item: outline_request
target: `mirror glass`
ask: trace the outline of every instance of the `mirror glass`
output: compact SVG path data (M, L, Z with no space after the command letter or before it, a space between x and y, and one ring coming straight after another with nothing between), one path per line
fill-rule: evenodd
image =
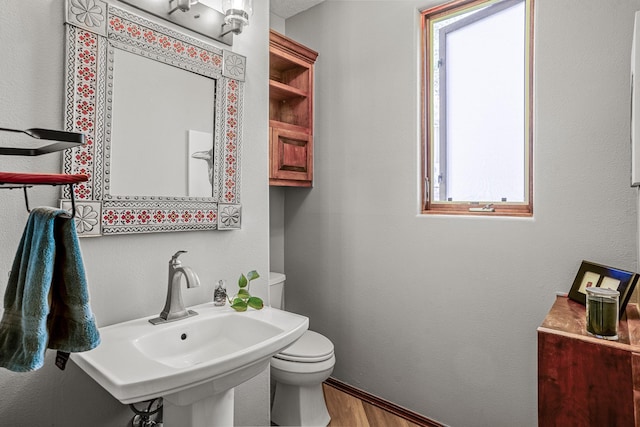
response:
M148 195L213 197L212 188L209 178L206 156L213 148L215 80L120 49L114 49L112 134L113 142L111 152L112 160L110 194L144 196Z

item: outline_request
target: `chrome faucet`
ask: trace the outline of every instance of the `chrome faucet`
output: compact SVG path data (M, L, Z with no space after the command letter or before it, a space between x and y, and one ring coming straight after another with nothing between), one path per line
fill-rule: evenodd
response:
M167 296L164 308L158 317L148 320L154 325L162 323L170 322L190 317L199 314L192 310L187 310L183 303L180 285L180 276L184 275L187 283L187 287L191 288L200 286L200 282L198 277L194 271L189 267L183 266L177 258L182 254L187 252L182 250L175 253L169 262L168 287Z

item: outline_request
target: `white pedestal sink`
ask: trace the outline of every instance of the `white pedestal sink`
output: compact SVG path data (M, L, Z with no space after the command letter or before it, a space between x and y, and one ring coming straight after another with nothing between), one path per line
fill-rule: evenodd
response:
M233 425L234 387L253 377L268 367L270 358L297 340L309 326L307 317L267 307L261 310L238 313L227 307L215 307L212 302L190 308L200 314L189 318L165 324L153 325L148 321L152 316L100 328L101 344L95 350L72 354L72 360L117 399L126 404L162 397L165 401L164 419L166 427L204 427Z

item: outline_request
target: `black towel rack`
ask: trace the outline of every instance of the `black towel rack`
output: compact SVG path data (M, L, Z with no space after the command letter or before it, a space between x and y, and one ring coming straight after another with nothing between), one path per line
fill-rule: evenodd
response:
M18 133L22 133L39 140L54 141L52 143L32 148L10 147L0 147L0 155L35 156L84 145L86 137L82 133L36 128L21 130L0 127L0 131ZM73 188L74 184L87 181L89 176L81 174L24 173L8 172L0 172L0 189L11 189L22 188L24 194L26 209L30 211L27 189L37 185L69 185L72 208L69 218L74 218L76 214L75 198Z

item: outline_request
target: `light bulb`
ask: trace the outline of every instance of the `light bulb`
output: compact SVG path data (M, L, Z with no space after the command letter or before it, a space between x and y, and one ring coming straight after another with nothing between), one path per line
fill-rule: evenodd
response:
M222 8L225 15L225 23L230 24L234 24L248 25L249 19L253 12L252 4L252 0L222 0Z

